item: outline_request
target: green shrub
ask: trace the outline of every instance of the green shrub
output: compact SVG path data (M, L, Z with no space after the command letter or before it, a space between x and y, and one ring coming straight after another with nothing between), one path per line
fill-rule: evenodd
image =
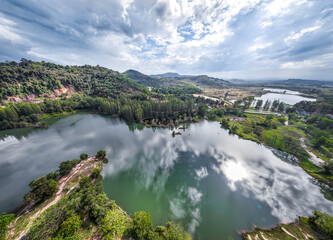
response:
M100 175L101 169L97 168L94 168L91 174L91 178L98 178Z
M88 158L88 154L86 153L81 153L80 158L80 160L86 160Z
M102 150L99 150L96 155L96 157L102 160L106 158L106 152Z
M288 120L284 117L279 117L278 120L280 123L285 124L285 122Z
M33 181L29 184L29 186L31 190L24 197L25 204L26 203L30 203L28 202L34 201L37 203L39 203L43 201L47 198L51 196L57 191L58 187L58 182L52 179L48 179L46 178L48 177L45 176Z
M86 188L91 186L92 182L91 178L90 178L86 176L85 176L81 178L79 182L80 188Z
M323 234L327 236L328 238L333 239L333 217L325 213L322 213L318 211L314 211L313 214L314 215L309 218L309 223L312 224L314 229Z
M101 224L101 232L103 236L103 239L108 240L112 240L114 239L116 235L121 236L122 236L125 231L126 231L130 224L130 221L126 215L120 210L116 208L107 212L107 213Z
M0 238L1 240L4 239L6 231L8 230L8 225L15 219L14 214L10 214L2 213L0 216Z
M75 232L79 229L82 224L82 221L79 215L75 214L65 219L67 220L63 221L60 227L60 229L57 235L60 237L64 238L73 236Z
M139 240L143 240L147 239L148 234L152 229L153 225L151 220L150 218L150 214L143 211L139 211L141 212L135 212L133 219L133 225L134 237Z
M56 172L52 172L48 174L47 173L46 177L48 180L53 179L53 180L57 180L59 176L60 175Z
M65 198L61 198L58 203L52 206L40 215L39 217L34 220L33 225L27 235L27 239L31 240L35 240L46 239L51 238L59 229L61 224L66 218L66 207L67 199Z
M64 161L60 163L59 168L59 172L60 176L63 176L69 174L74 166L75 166L81 161L78 159L71 159L73 160Z
M181 226L173 222L167 222L166 226L167 232L166 239L173 240L189 240L191 239L190 235L186 232L184 230Z

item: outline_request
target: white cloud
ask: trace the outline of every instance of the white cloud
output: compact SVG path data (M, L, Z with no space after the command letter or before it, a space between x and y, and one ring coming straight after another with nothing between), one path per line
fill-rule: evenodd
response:
M296 69L313 68L324 68L328 67L327 63L324 62L324 61L316 59L312 60L307 60L295 62L288 62L281 64L281 68L284 69Z
M286 38L283 40L286 42L294 40L297 40L303 36L304 34L316 31L316 30L320 29L321 26L316 26L312 27L303 29L300 31L296 33L295 32L291 34Z
M265 21L260 24L261 28L264 28L272 25L274 23L271 21Z
M212 1L192 0L171 0L141 1L135 0L99 1L93 4L87 0L82 0L79 4L61 0L52 0L38 3L19 0L21 8L5 0L0 7L3 12L0 19L0 40L11 42L0 47L0 59L18 60L22 57L38 60L47 60L63 64L97 64L122 71L132 68L148 74L170 71L179 71L184 74L207 74L222 78L255 78L264 76L281 78L290 74L302 77L305 71L296 71L297 68L289 68L288 72L276 67L287 62L311 61L316 57L333 51L328 42L333 37L329 29L333 28L329 13L333 7L322 8L330 5L330 0L307 1L303 0L216 0ZM333 68L324 73L318 71L312 72L312 78L330 78L333 73ZM307 40L305 36L312 36ZM289 69L295 69L294 73Z
M293 6L301 5L307 2L307 0L275 0L265 5L264 10L266 12L266 16L269 17L280 17L287 14L292 12L293 10Z
M16 32L15 27L16 23L12 21L5 18L0 17L0 37L11 41L18 42L20 42L24 39Z
M263 43L261 44L256 44L249 47L248 49L250 52L254 52L259 49L263 49L267 47L272 46L272 43Z

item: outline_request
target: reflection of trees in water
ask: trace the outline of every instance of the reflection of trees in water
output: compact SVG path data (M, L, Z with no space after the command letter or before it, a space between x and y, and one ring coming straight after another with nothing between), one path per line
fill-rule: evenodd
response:
M4 140L8 137L14 137L18 140L20 140L27 137L32 133L38 131L42 130L41 129L37 129L32 127L31 128L27 128L13 129L0 131L0 140Z

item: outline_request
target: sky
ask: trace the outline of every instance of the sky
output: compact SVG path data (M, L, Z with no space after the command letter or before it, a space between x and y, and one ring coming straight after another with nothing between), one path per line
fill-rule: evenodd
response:
M98 65L122 72L128 69L134 69L147 74L170 72L195 75L204 74L226 79L236 78L245 79L280 79L297 78L323 80L333 80L333 0L124 0L49 0L45 1L29 0L0 0L0 61L18 61L23 58L39 61L48 61L65 65Z

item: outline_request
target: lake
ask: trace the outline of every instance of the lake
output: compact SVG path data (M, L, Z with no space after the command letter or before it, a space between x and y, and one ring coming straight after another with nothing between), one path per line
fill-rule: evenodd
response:
M299 167L278 158L266 147L247 140L243 140L221 128L218 122L204 121L190 125L181 136L172 137L170 129L160 129L146 128L141 125L127 124L121 120L92 114L76 114L60 120L47 129L17 129L13 131L2 131L1 136L7 135L0 143L0 211L8 211L18 206L22 200L23 195L28 191L28 183L32 180L56 170L61 161L79 157L80 153L86 152L91 156L101 149L107 150L109 162L103 169L103 183L106 194L131 215L136 211L144 210L150 212L154 225L163 224L168 220L173 220L181 224L190 232L195 239L225 239L229 236L238 239L237 230L250 230L253 224L263 227L270 227L281 222L289 222L295 220L297 215L306 216L316 209L333 215L333 203L325 199L319 187L313 183L312 178Z
M300 96L301 93L300 92L283 89L266 88L262 90L269 91L269 92L264 94L260 97L257 97L254 99L259 100L259 99L263 100L263 105L268 100L272 102L275 100L280 100L278 101L283 102L290 105L293 105L299 102L304 101L317 101L315 100L317 99Z

